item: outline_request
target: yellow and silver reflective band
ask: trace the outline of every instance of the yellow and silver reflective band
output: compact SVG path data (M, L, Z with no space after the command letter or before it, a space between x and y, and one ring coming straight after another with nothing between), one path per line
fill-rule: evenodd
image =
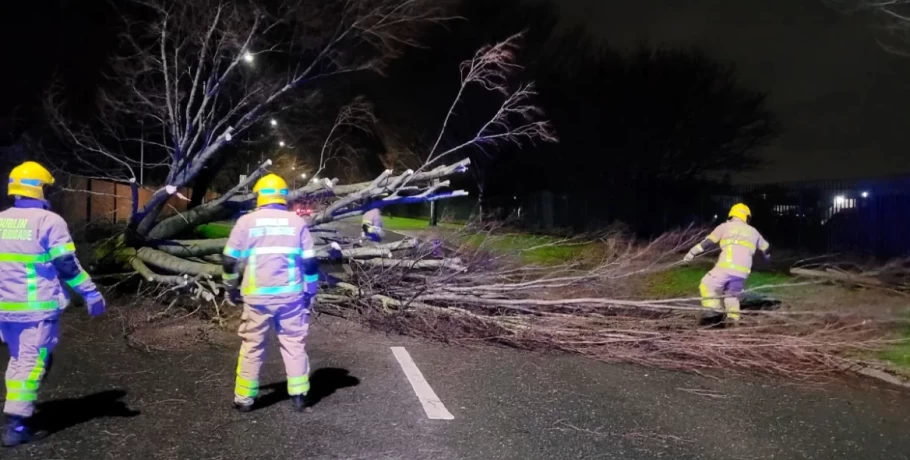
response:
M39 383L26 380L5 380L7 390L6 395L7 401L29 402L33 402L37 400L37 392Z
M742 273L747 274L751 273L751 268L747 267L733 263L732 258L732 251L728 250L725 250L726 254L726 260L720 262L716 265L719 267L728 269Z
M318 282L319 278L319 274L314 274L310 275L305 275L304 280L307 283L314 283Z
M716 243L719 241L719 237L715 236L712 232L712 234L710 234L705 238L707 239L715 243Z
M37 392L40 385L40 381L44 373L48 352L47 348L41 347L39 350L35 365L29 374L26 380L6 380L7 394L6 400L10 401L31 402L37 401Z
M743 240L735 239L723 239L719 242L721 247L726 247L732 245L736 245L745 247L750 249L754 251L756 248L752 242Z
M310 389L310 384L309 379L307 374L302 376L294 377L288 377L288 394L292 396L297 395L303 395L307 394Z
M52 260L49 254L28 254L6 253L0 253L0 262L19 263L30 263L34 264L41 263L48 263Z
M257 278L256 275L256 255L251 255L248 259L245 273L245 277L247 281L247 286L243 293L245 294L249 291L252 291L256 289Z
M260 287L252 286L248 286L243 289L243 295L272 295L302 293L304 289L303 283L295 283L290 285L282 286Z
M256 273L256 255L250 255L247 267L247 285L242 290L243 295L273 295L290 294L303 292L304 288L302 283L296 282L283 286L273 286L261 287L257 286Z
M75 247L74 243L68 243L53 247L48 251L51 259L55 259L63 256L75 253Z
M296 255L289 255L287 258L288 283L291 284L297 283L297 278L298 272L296 260L297 259Z
M67 285L75 289L79 285L89 280L89 275L85 271L81 271L76 277L70 280L65 281Z
M265 196L278 195L287 196L289 193L287 189L280 189L271 188L267 189L261 189L257 194Z
M297 255L302 254L303 250L298 247L259 247L255 248L245 251L251 255L267 255L271 254L292 255Z
M225 285L230 289L234 289L238 286L240 277L239 273L226 273L222 272L222 280Z
M713 299L714 295L709 291L708 287L704 283L700 283L699 288L700 293L702 298L701 302L702 306L706 308L717 309L720 307L720 299L714 298Z
M242 350L238 358L238 362L236 372L235 395L246 398L253 398L257 396L259 391L259 384L258 380L252 380L240 377L241 365L243 358L243 354Z
M27 302L38 302L38 296L37 292L38 288L38 281L36 268L35 264L26 264L25 267L26 278L27 294Z
M239 259L244 258L248 258L255 255L272 255L276 254L281 255L303 255L303 258L307 258L307 252L298 247L281 247L276 246L272 247L262 247L254 248L242 251L231 248L225 248L224 254ZM315 251L313 251L311 257L315 255Z
M238 374L236 378L235 391L235 395L247 398L253 398L257 396L259 392L259 386L258 381L246 379L242 377Z
M59 308L59 303L54 300L49 301L18 302L4 301L0 301L0 311L11 312L20 312L43 311L55 310Z

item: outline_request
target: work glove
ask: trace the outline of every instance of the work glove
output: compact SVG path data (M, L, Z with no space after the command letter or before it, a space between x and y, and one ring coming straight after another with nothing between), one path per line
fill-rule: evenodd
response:
M692 252L688 252L690 253L687 253L683 260L683 262L691 262L693 259L694 261L695 256Z
M238 305L242 305L243 299L240 290L235 288L228 291L229 299L233 304Z
M88 314L92 317L96 317L101 315L105 312L106 308L106 303L103 297L99 292L96 291L91 293L85 297L85 301L87 305Z

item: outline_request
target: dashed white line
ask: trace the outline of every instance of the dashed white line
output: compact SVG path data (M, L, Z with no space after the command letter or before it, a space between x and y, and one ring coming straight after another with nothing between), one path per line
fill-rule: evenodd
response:
M415 392L428 418L438 420L453 420L454 416L448 411L432 389L420 371L407 351L402 347L391 347L392 352L402 368L407 378Z

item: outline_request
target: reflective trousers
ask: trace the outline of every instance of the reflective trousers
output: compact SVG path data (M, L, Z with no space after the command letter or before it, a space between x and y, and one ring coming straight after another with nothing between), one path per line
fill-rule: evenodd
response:
M288 394L293 395L306 394L309 390L309 363L305 348L305 343L308 333L308 325L309 307L302 301L295 304L285 304L272 306L252 305L245 305L239 330L242 341L238 362L235 389L235 402L246 405L251 404L259 392L259 384L260 369L264 360L268 334L271 328L275 329L286 371Z
M736 321L740 319L740 306L739 295L743 292L745 278L737 276L715 268L706 274L702 279L699 288L702 299L701 303L703 307L711 309L719 313L726 313L727 318ZM724 304L722 309L721 302Z
M50 356L58 342L59 336L57 319L34 322L0 322L0 339L8 345L10 357L5 376L6 398L3 413L28 418L33 415L39 387L43 379Z

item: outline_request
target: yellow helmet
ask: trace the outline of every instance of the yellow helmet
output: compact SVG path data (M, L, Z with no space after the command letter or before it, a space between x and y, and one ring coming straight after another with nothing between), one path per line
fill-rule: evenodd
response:
M256 206L260 207L271 204L287 204L288 187L286 181L276 174L268 174L257 181L253 189L257 196L257 201Z
M10 173L8 188L8 195L39 199L45 200L43 188L46 185L53 185L55 180L49 171L41 165L35 162L27 161L16 167Z
M728 217L733 218L738 218L744 222L748 222L751 217L751 211L748 206L742 203L738 203L733 206L730 210Z

